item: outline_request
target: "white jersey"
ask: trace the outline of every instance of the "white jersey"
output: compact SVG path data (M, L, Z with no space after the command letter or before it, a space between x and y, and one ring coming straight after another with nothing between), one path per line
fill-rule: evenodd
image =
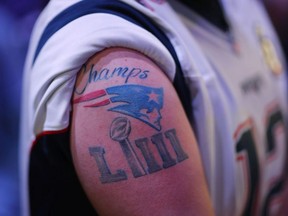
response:
M240 215L273 215L281 204L279 196L283 185L283 172L287 149L285 133L285 125L287 114L287 98L284 60L277 39L260 3L256 1L222 0L225 13L231 27L229 33L224 33L175 0L163 1L148 0L144 1L122 0L154 21L155 25L165 33L176 51L191 96L192 114L194 118L194 130L197 138L211 197L216 214L221 216ZM69 1L51 0L38 19L32 36L25 69L21 133L22 187L23 191L22 196L24 212L28 213L28 194L30 149L37 139L46 134L68 130L71 107L70 103L77 72L90 56L108 47L121 46L137 50L153 59L160 68L166 73L173 83L176 66L171 54L158 38L143 28L117 15L109 13L91 13L77 18L63 26L44 42L42 35L49 32L49 23L60 13L74 4L85 2L77 0Z

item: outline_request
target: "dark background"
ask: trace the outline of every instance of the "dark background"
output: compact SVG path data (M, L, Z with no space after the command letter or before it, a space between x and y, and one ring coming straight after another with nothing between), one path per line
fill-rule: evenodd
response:
M0 0L0 216L19 216L21 211L19 203L19 171L18 167L19 163L18 159L19 119L22 82L23 68L30 36L34 23L40 12L48 1L46 0ZM264 1L281 40L286 51L286 56L288 56L288 0L268 0Z

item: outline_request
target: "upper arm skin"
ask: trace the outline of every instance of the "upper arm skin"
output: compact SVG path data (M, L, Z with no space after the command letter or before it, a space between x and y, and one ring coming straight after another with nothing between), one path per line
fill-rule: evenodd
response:
M80 71L77 79L73 99L73 109L71 135L71 149L75 168L81 183L90 201L100 215L158 215L212 215L212 209L196 141L179 100L171 83L159 67L148 58L139 52L124 48L110 48L100 52L91 58Z

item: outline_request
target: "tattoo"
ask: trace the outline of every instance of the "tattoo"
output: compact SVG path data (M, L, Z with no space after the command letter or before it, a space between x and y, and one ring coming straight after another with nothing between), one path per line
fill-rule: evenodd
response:
M148 145L148 138L140 138L142 139L135 140L135 142L136 146L140 149L143 156L144 157L148 167L148 171L149 173L153 173L161 170L162 169L158 163L157 162Z
M87 87L90 83L93 83L104 80L107 81L111 79L116 77L124 79L124 83L128 83L131 78L133 78L146 79L148 76L149 70L144 70L140 68L136 68L134 67L130 68L126 66L120 67L116 67L111 69L107 68L102 68L102 69L98 71L94 68L94 64L91 65L90 69L87 69L87 65L85 64L84 64L81 69L81 73L86 74L89 70L89 74L87 79L85 83L82 87L78 87L75 91L76 94L80 95L84 93Z
M112 174L108 166L104 157L105 152L104 148L100 147L92 147L90 148L89 149L90 155L93 156L96 162L100 173L101 173L100 180L103 183L108 183L120 181L125 180L127 180L127 176L124 170L116 170L118 171L114 174Z
M151 137L151 142L155 145L160 156L162 161L162 168L158 163L151 149L148 138L142 138L135 140L135 144L140 151L147 166L146 170L143 164L134 148L131 143L129 139L129 135L131 131L131 125L129 120L125 117L119 117L114 119L111 125L110 130L110 138L114 141L118 142L122 150L124 156L133 174L134 178L136 178L151 174L173 166L189 158L183 149L175 131L177 130L173 129L168 130L164 133L166 138L169 140L172 147L177 158L175 160L169 152L162 133L157 133ZM104 148L100 147L91 147L89 149L90 155L94 157L99 171L101 175L100 178L101 183L109 183L121 181L128 179L126 172L122 169L117 170L116 174L112 174L108 166L104 156L105 152Z
M169 139L172 146L177 156L177 161L180 162L188 158L188 156L184 151L181 146L179 141L176 135L176 130L174 129L172 129L165 132L165 137Z
M160 121L162 118L161 114L161 110L163 106L163 88L154 88L138 85L122 85L120 86L115 86L89 93L78 98L73 101L73 103L80 103L90 101L97 101L91 104L85 105L85 107L93 107L95 108L109 105L110 107L108 111L116 112L130 116L139 120L143 122L158 131L162 130Z
M158 134L153 135L151 139L152 143L155 144L162 159L163 163L163 168L167 168L176 164L176 162L171 156L166 147L166 145L163 139L163 137L162 133L158 133Z
M119 117L113 120L110 130L110 135L111 139L118 142L119 143L126 158L130 167L135 178L145 175L146 173L141 162L138 157L133 148L128 138L129 135L131 131L131 127L130 122L127 118Z

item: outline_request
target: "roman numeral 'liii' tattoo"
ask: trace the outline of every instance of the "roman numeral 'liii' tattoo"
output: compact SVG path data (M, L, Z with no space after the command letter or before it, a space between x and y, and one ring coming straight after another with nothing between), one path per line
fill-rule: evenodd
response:
M155 145L162 160L162 164L158 164L153 153L152 153L150 145L148 138L143 138L135 140L135 144L140 151L146 163L147 167L145 167L139 158L134 148L129 139L129 135L131 131L131 126L130 122L127 118L123 117L117 117L112 123L110 129L110 138L115 141L118 142L121 148L130 168L134 177L136 178L160 171L160 170L169 168L187 159L188 155L183 150L176 134L176 130L174 129L167 130L164 134L169 141L172 146L176 156L176 159L172 157L168 150L165 142L162 133L157 133L151 137L151 142ZM101 147L90 147L89 150L91 156L94 157L101 175L99 180L103 183L109 183L116 182L128 179L127 175L125 171L121 169L117 170L116 173L112 173L105 158L105 149Z

